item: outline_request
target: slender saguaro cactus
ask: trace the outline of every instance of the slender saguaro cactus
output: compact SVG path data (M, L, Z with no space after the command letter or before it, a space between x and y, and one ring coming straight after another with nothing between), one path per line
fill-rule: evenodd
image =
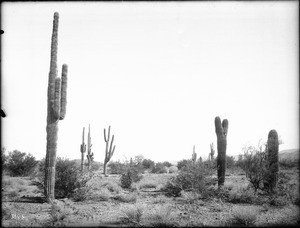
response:
M92 151L91 153L91 149L92 145L91 143L90 128L90 124L89 127L88 135L87 144L87 149L88 147L87 151L88 155L87 153L88 165L88 170L92 169L91 168L91 165L93 161L93 157L94 155Z
M107 174L107 165L114 153L115 149L115 144L113 147L114 135L112 135L111 143L110 141L110 127L109 125L107 137L106 134L106 130L104 127L104 140L106 143L105 153L104 168L103 174L106 176Z
M65 63L62 67L62 74L61 78L57 77L57 56L58 36L58 32L59 14L55 11L54 15L52 36L51 47L51 52L50 69L48 81L47 109L47 124L46 129L47 135L47 139L45 167L45 185L44 192L47 202L52 202L55 198L54 194L55 182L55 173L56 157L57 143L58 121L64 119L66 113L67 93L67 74L68 68Z
M195 151L195 146L194 144L193 148L192 161L195 163L197 159L197 153Z
M228 124L228 120L226 119L223 120L221 125L221 121L220 117L217 116L215 119L215 130L217 137L217 148L218 152L217 161L217 167L218 181L218 185L219 187L223 185L224 185L225 180L226 164L226 154L227 140Z
M213 161L215 152L213 143L211 143L210 146L210 151L211 151L209 155L211 156L209 156L211 161Z
M276 131L277 130L271 130L268 135L267 148L268 167L269 169L269 187L271 191L274 191L275 187L276 188L278 180L278 173L279 169L278 158L279 144L278 135Z
M86 145L84 141L85 133L85 129L83 126L82 140L82 144L80 145L81 157L81 172L83 172L84 168L84 154L86 151Z

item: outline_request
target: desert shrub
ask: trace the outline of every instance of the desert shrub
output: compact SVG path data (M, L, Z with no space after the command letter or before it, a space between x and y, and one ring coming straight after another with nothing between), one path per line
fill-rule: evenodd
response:
M227 201L232 203L237 204L244 203L251 204L259 202L259 198L256 192L253 191L253 189L247 188L241 188L239 189L234 191L230 191ZM262 201L261 203L263 203Z
M144 159L142 162L143 167L146 169L152 169L154 167L155 163L155 162L150 159Z
M187 191L191 190L193 191L197 191L201 192L205 190L207 186L211 184L211 179L208 177L212 174L212 170L206 169L201 162L196 162L182 168L179 173L176 177L176 182L183 190Z
M76 200L79 201L83 200L88 197L90 189L86 186L88 181L92 178L93 174L89 172L84 173L80 172L80 166L75 162L77 161L72 161L68 159L58 157L56 161L56 165L55 190L55 198L65 198L72 197ZM45 159L42 159L39 163L39 170L38 181L41 189L44 187L45 167Z
M140 226L142 221L142 217L143 215L144 209L142 205L125 205L127 206L123 207L121 211L122 211L124 216L121 217L122 222L124 223L136 225Z
M126 172L122 174L120 179L121 183L121 187L124 188L130 189L133 182L139 182L143 177L135 167L131 166Z
M91 196L88 198L94 201L107 201L109 200L111 196L111 192L106 188L100 188L102 189L95 191L97 192L93 192Z
M5 154L6 150L3 146L1 149L1 164L2 172L5 168L6 170L7 156Z
M174 173L178 172L178 170L177 166L172 166L170 167L169 168L169 173Z
M31 154L27 154L23 152L17 151L19 150L14 150L13 152L9 152L9 154L7 158L6 167L11 176L28 176L32 172L34 168L37 164L38 163L35 158Z
M152 168L151 172L154 173L159 173L159 174L163 173L167 173L167 169L165 165L163 163L159 162L158 163L157 162L153 168Z
M210 178L211 173L212 175L212 170L208 169L204 166L202 162L198 162L194 163L191 163L190 165L182 167L176 177L172 177L162 189L166 194L168 196L172 196L176 197L181 195L181 190L190 191L202 192L206 192L209 186L213 183L213 179Z
M172 164L170 162L166 161L162 163L165 167L169 167L168 168L172 166Z
M166 185L163 186L160 190L166 193L165 194L165 195L171 197L177 197L181 196L181 194L182 188L177 184L177 180L176 177L172 177L169 181L167 181Z
M113 199L114 199L121 202L130 203L135 203L137 200L137 196L134 194L119 194L113 197Z
M91 172L88 172L84 173L77 173L78 176L77 177L75 184L76 188L73 191L71 195L72 199L75 201L82 201L86 200L91 199L91 198L93 194L93 189L92 184L88 184L89 181L93 178L93 174Z
M78 166L75 161L71 161L67 159L59 158L57 158L56 165L55 189L55 194L56 198L67 198L73 194L76 188L78 188L78 182L80 175L80 171Z
M111 161L108 165L109 169L111 174L121 174L125 172L128 169L128 165L124 163Z
M186 160L188 159L184 159L180 161L178 161L177 166L180 171L183 167L189 166L188 165L192 164L192 160L190 159Z
M175 220L177 219L178 215L172 214L169 206L159 206L157 207L156 207L153 213L145 215L144 218L148 226L153 227L170 227L179 226L179 225Z
M253 226L257 218L259 212L255 209L247 207L237 207L233 209L232 214L233 217L231 223L233 224L231 225L249 226Z
M258 150L257 148L253 146L248 146L250 147L245 147L243 148L244 152L244 156L239 156L238 165L245 171L247 179L248 179L252 186L255 190L256 191L259 189L266 189L263 183L267 183L268 172L267 163L266 151L263 150L261 145Z

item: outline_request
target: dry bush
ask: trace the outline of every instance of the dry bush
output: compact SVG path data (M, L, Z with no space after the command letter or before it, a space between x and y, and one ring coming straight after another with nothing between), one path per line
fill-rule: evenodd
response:
M233 208L232 213L232 217L233 215L231 222L232 225L249 226L253 226L256 220L259 213L260 212L256 209L252 207L246 207L241 206Z
M135 203L137 201L137 197L136 194L127 194L121 193L123 194L119 194L113 197L116 201L117 200L121 202L130 203Z
M142 217L144 212L144 206L142 205L125 205L127 206L123 206L123 207L121 210L123 214L123 215L121 218L122 222L127 224L131 224L140 226L142 221Z
M171 211L171 208L168 206L159 206L155 208L153 213L145 215L144 218L146 225L153 227L171 227L180 225L174 220L178 219L176 214L175 216Z

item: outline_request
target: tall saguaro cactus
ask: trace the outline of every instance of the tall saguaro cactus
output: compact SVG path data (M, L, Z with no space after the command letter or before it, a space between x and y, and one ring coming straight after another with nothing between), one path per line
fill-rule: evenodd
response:
M91 168L91 167L93 160L93 156L94 156L93 152L91 152L92 143L91 145L90 127L90 124L89 127L88 135L87 144L87 149L88 147L87 152L88 166L88 170L92 169Z
M104 168L103 174L106 176L107 174L107 165L114 153L115 149L115 144L113 147L114 135L112 135L112 138L110 142L110 127L109 125L107 137L106 134L106 130L104 127L104 140L106 143L105 153Z
M65 63L62 67L62 74L61 78L57 77L57 56L58 38L58 34L59 14L55 11L54 15L52 36L51 45L51 52L50 69L48 81L47 109L47 127L46 125L47 139L45 169L45 184L44 193L46 197L47 202L50 202L55 199L54 193L55 185L55 171L56 159L57 143L58 121L64 119L66 113L67 93L67 74L68 68Z
M84 141L85 133L85 128L83 128L82 139L82 144L80 145L81 157L81 172L83 172L84 168L84 154L86 151L86 145Z
M228 124L228 120L226 119L223 120L221 125L221 121L220 117L217 116L215 119L215 130L217 137L217 148L218 152L217 161L217 169L218 181L218 185L219 187L223 185L224 185L225 180L226 164L226 154L227 140Z
M270 131L268 135L267 148L268 169L269 175L269 180L268 178L269 186L270 190L272 191L276 188L278 180L278 176L279 168L278 159L279 143L277 131L273 129L273 130Z
M193 148L192 161L195 163L197 159L197 153L195 151L195 146L194 144Z

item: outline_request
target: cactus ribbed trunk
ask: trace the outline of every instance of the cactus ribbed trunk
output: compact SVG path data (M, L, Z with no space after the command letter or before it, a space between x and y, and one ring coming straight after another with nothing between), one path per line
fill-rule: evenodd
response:
M81 157L81 172L85 171L84 170L84 154L86 151L86 145L84 141L85 132L85 128L83 128L82 139L82 144L80 145Z
M218 185L219 187L223 185L224 185L225 180L226 164L226 154L227 140L228 124L228 120L226 119L223 120L221 125L221 121L220 117L216 117L215 120L215 130L217 137L217 149L218 153L217 158L217 169L218 181Z
M51 52L50 69L48 81L47 106L47 124L46 128L47 136L46 155L45 164L45 187L44 192L47 202L52 202L55 198L54 194L55 184L55 171L56 159L57 143L58 121L64 119L66 112L66 106L67 100L66 101L67 84L67 71L68 69L66 64L63 65L62 70L62 75L61 79L57 77L57 57L58 35L58 30L59 14L56 12L54 13L53 28L51 44Z
M192 162L195 163L197 159L197 153L195 151L195 144L193 147L192 160Z
M115 146L113 146L114 136L113 134L112 138L110 142L110 126L109 126L108 130L108 134L106 137L106 131L104 128L104 140L106 143L105 153L104 166L103 173L106 177L107 175L107 166L110 160L113 155L115 150Z
M91 150L92 145L91 142L90 126L89 124L88 138L87 141L87 152L88 166L88 170L91 170L91 167L93 159L93 155L94 155Z
M269 177L268 182L269 180L269 187L271 191L274 191L277 185L278 179L279 166L278 161L279 144L278 135L276 131L277 130L271 130L268 135L267 148L267 152Z

